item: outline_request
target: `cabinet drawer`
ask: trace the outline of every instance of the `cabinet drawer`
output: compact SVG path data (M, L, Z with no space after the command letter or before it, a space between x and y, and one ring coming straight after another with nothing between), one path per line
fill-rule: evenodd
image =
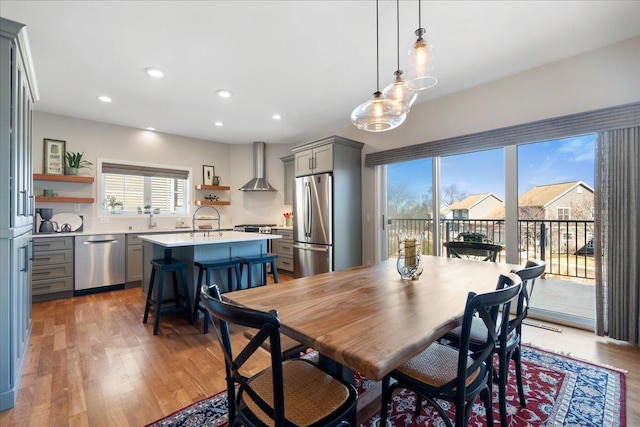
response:
M34 252L43 251L73 249L73 237L62 237L60 238L38 238L34 239Z
M142 240L141 240L139 235L137 234L127 234L126 237L126 242L127 246L132 245L142 245Z
M59 250L57 251L34 251L33 258L33 266L41 266L55 264L60 264L69 263L73 262L73 250Z
M281 270L293 272L294 270L293 258L289 257L285 257L279 256L277 260L276 261L277 268Z
M274 233L274 234L281 235L283 239L278 240L279 242L282 241L293 241L293 230L289 229L276 229Z
M293 243L280 241L277 246L277 251L279 255L284 256L288 256L292 257L293 255Z
M66 277L62 278L42 280L33 280L32 285L32 295L39 295L57 292L66 291L73 291L73 279L70 277Z
M36 280L42 280L65 277L73 277L73 264L69 263L64 264L50 265L32 265L32 279L35 283Z

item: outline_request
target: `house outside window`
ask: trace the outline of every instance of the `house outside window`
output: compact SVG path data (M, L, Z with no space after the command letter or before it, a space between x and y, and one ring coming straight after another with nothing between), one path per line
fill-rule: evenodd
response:
M468 218L468 210L464 209L460 210L454 210L453 213L453 218L458 219L463 219Z
M570 220L570 210L572 210L568 207L558 207L557 210L557 219L560 220Z

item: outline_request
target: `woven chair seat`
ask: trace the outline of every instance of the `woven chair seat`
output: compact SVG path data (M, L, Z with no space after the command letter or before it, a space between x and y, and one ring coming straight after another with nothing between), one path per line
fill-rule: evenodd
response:
M283 361L284 402L286 418L297 426L307 426L319 421L327 414L337 409L349 399L349 390L344 385L316 367L310 362L298 359ZM273 385L270 367L250 379L251 386L267 404L273 405ZM262 412L259 408L245 393L243 398L246 405L261 421L268 425L273 423L272 419Z
M454 348L444 345L438 343L434 343L421 353L399 366L397 370L404 374L433 387L439 387L451 381L457 377L458 357L458 350ZM480 373L480 368L479 368L467 378L466 384L469 385L475 380ZM473 365L473 358L467 357L467 366Z

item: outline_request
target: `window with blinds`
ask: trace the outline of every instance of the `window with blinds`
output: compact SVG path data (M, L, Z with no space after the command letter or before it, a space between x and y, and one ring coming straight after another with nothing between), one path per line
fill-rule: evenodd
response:
M121 214L133 214L152 211L156 213L163 213L186 214L188 204L189 170L175 169L128 164L119 164L105 161L101 163L102 183L102 200L115 200L122 204L116 209ZM102 213L109 213L113 210L103 202Z

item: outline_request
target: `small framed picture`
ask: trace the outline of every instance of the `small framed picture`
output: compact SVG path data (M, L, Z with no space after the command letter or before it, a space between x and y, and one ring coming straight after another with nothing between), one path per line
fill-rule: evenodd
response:
M64 175L65 155L65 141L44 138L44 160L43 173L47 174Z
M215 170L214 166L207 165L203 165L203 184L206 185L214 185L214 182Z

